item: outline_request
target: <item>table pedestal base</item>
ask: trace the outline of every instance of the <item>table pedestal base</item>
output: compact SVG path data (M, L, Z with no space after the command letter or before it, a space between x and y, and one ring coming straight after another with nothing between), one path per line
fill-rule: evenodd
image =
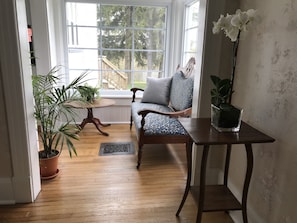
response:
M106 127L111 125L109 124L105 124L101 123L100 119L94 117L93 114L92 108L87 108L88 112L88 114L87 118L85 118L79 126L80 126L81 130L82 130L87 123L93 123L97 129L100 133L106 136L109 136L109 134L101 130L100 127L101 126Z

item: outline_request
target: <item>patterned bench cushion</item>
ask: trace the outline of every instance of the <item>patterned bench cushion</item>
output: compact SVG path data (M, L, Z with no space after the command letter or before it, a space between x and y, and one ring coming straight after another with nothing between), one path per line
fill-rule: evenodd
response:
M145 131L145 135L185 135L187 134L183 127L182 126L176 118L170 118L167 116L156 114L151 113L146 116L145 121L144 129ZM172 109L166 106L155 104L147 103L135 102L133 103L132 104L132 115L135 126L137 131L136 131L138 136L138 132L141 127L141 122L142 116L138 115L138 111L146 109L151 109L163 112L172 112Z

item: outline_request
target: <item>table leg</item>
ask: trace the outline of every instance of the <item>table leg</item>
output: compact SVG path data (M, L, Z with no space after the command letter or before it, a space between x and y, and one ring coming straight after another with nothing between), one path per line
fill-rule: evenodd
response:
M188 143L186 143L186 147L187 165L187 178L185 191L181 202L179 207L176 213L176 216L179 216L179 214L185 202L189 192L190 188L191 179L192 171L192 151L193 141L191 140L190 139Z
M110 135L109 134L101 130L100 127L101 126L106 127L111 125L109 124L105 124L101 123L100 119L96 118L93 116L93 112L92 108L87 108L88 112L87 118L84 119L80 125L81 131L87 123L93 123L97 129L100 133L106 136Z
M205 192L206 172L207 161L209 149L209 145L204 145L203 149L202 160L201 158L200 181L199 199L198 206L198 211L196 221L196 223L201 223L202 218L202 214L204 205Z
M106 136L110 135L109 134L105 132L100 129L100 125L106 127L106 126L110 126L110 124L102 124L100 120L97 118L92 118L92 122L96 127L99 132Z
M228 143L227 148L225 162L224 178L224 185L227 186L228 180L229 167L230 163L231 149L231 145L229 144Z
M248 223L247 212L247 202L248 190L252 174L253 166L253 158L252 145L250 144L245 144L247 157L247 167L246 174L243 191L242 202L242 209L243 221L244 223Z

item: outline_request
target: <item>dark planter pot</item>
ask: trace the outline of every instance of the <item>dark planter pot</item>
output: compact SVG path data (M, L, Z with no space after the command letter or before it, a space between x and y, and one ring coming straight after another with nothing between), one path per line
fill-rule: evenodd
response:
M216 106L212 104L211 107L211 124L214 128L220 132L237 132L240 130L241 120L243 109L241 109L229 104L223 104L219 107Z
M58 165L59 151L55 151L56 155L52 157L48 158L39 158L40 170L41 179L51 179L57 176L59 172ZM38 152L41 153L42 151Z

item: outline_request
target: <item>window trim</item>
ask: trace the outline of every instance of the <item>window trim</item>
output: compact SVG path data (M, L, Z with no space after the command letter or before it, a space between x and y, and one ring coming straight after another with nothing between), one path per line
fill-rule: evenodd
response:
M169 37L173 35L172 34L170 24L171 26L173 17L171 19L172 12L172 8L173 0L153 0L146 2L141 2L141 3L137 0L128 0L124 1L120 0L102 0L104 1L90 0L85 1L83 0L64 0L60 2L62 7L60 11L62 23L62 27L60 35L63 39L62 43L63 49L63 59L65 66L65 70L67 71L69 63L68 64L67 47L67 39L66 30L67 26L66 21L66 2L98 3L103 4L116 4L136 6L155 6L166 7L167 11L167 17L165 22L167 27L166 36L164 39L166 43L164 50L165 59L163 68L164 76L165 77L171 76L171 65L172 57L169 52L170 46L172 46L172 39ZM101 89L101 97L108 96L119 96L119 97L131 95L130 89L124 90L105 90ZM68 76L65 81L69 81Z
M183 32L192 30L193 29L197 29L197 42L198 40L198 35L199 23L197 26L193 26L188 28L188 27L186 28L187 23L188 25L187 16L187 10L193 5L198 2L200 2L200 0L188 0L184 2L184 5L183 26L182 28ZM185 56L186 53L191 53L190 51L186 51L185 47L187 40L185 38L186 35L183 35L182 42L183 43L182 48L182 54L181 52L182 57L181 60L185 63L187 62ZM194 53L197 54L198 52L198 48L197 51L192 53Z

